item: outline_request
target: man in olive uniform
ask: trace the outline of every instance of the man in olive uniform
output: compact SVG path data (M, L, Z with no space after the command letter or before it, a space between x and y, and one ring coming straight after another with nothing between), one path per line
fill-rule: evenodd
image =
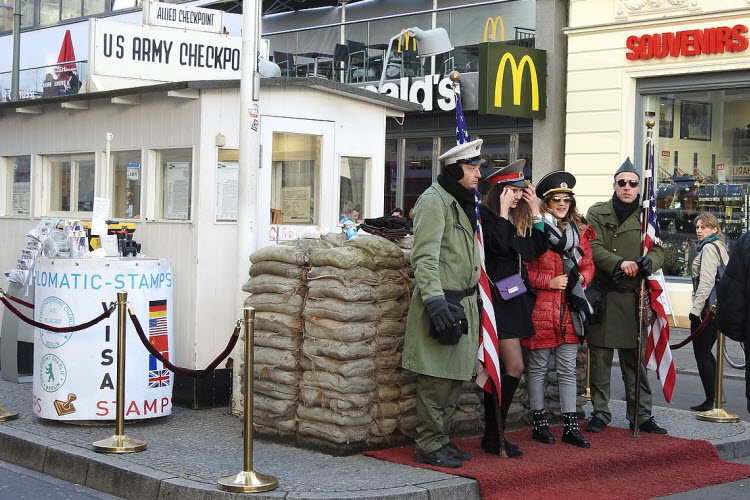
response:
M476 367L479 337L479 319L476 290L480 271L479 247L475 231L477 221L474 192L480 177L482 139L456 146L439 157L444 166L438 180L421 195L414 208L414 236L411 258L416 284L408 315L402 362L403 367L417 373L417 417L415 461L443 467L460 467L462 462L471 458L469 454L457 449L449 440L449 420L454 412L463 382L471 378Z
M639 281L660 268L664 260L662 248L656 244L646 256L641 256L640 197L639 193L640 175L628 158L616 172L614 178L614 194L611 200L593 205L587 213L588 221L596 231L596 238L590 242L595 266L595 281L607 295L601 322L592 326L589 332L588 343L590 354L590 385L593 413L585 430L596 433L601 432L611 420L611 413L608 405L610 397L610 377L614 351L617 349L627 400L627 418L631 421L635 402L637 339L639 330L637 314ZM641 353L640 398L638 423L630 422L631 430L636 424L642 432L666 434L666 430L658 426L652 416L652 401L643 350ZM645 337L641 346L647 345Z

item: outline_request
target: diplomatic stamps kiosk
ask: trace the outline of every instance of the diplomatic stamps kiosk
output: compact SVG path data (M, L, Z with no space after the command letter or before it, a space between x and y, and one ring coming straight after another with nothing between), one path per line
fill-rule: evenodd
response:
M170 262L166 259L146 258L97 258L75 259L40 258L35 265L35 321L58 327L78 325L92 320L107 310L112 302L117 302L117 292L127 292L127 298L149 341L167 360L174 349L173 328L173 282ZM110 317L84 330L71 333L58 333L35 328L34 345L33 411L44 419L71 421L115 420L117 373L117 314L116 310ZM129 316L126 320L126 377L124 413L125 419L147 419L171 414L173 375L143 345Z

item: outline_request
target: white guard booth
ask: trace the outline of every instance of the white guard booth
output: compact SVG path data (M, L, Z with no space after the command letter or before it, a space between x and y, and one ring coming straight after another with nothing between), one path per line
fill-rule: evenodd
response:
M73 326L87 322L102 314L117 297L117 292L125 292L149 342L167 359L174 350L173 325L174 311L172 270L168 260L148 258L60 259L41 258L36 264L35 321L59 327ZM33 398L33 410L41 418L56 420L115 420L118 322L116 309L110 317L87 329L71 333L57 333L35 327ZM125 419L144 419L170 415L172 406L173 376L158 359L146 351L128 315L126 322Z

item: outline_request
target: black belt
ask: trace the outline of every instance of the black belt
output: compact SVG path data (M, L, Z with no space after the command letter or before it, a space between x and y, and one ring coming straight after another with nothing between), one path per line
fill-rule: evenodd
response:
M451 298L455 300L460 300L464 298L475 294L477 290L476 286L463 290L455 291L448 290L444 290L444 292L446 299Z

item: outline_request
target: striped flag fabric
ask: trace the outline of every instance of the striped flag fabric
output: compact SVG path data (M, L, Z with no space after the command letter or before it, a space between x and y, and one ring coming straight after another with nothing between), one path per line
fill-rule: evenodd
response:
M166 300L149 301L149 343L167 359L169 359L167 303ZM164 387L170 385L170 373L155 356L149 354L148 387L152 388Z
M477 373L475 381L478 386L488 393L494 393L496 388L499 402L500 391L498 341L495 316L491 296L489 279L486 271L481 218L479 209L480 191L474 190L475 198L477 223L476 234L478 240L481 266L479 284L479 293L481 300L482 308L480 312L480 339L478 353ZM461 104L460 91L460 86L457 82L454 86L456 98L456 131L457 143L461 144L469 141L469 136Z
M647 368L655 372L662 386L663 393L666 401L670 403L676 380L676 371L669 343L669 325L665 309L658 299L664 291L656 277L653 273L647 278L648 296L648 305L653 314L649 315L647 330L648 334L645 356ZM659 229L656 214L656 204L654 187L655 177L653 142L648 142L646 151L647 159L647 169L644 176L647 184L644 188L644 196L643 211L648 214L647 219L641 223L646 225L642 231L644 256L653 248L654 244L660 244L659 237Z

